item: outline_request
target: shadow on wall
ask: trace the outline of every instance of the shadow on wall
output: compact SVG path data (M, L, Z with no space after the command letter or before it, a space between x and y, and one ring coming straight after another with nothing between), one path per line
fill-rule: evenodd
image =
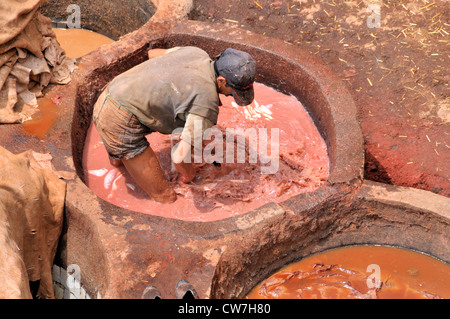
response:
M388 174L386 170L380 163L376 158L370 151L366 150L365 155L366 160L365 167L365 178L369 180L381 182L388 184L392 184L392 181Z

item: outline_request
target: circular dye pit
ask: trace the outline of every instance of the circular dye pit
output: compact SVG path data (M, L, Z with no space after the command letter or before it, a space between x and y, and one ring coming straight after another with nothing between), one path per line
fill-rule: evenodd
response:
M171 143L171 136L154 133L147 136L151 146L158 156L162 167L178 196L176 202L169 204L163 204L150 200L131 178L124 167L117 168L110 165L106 151L92 122L88 131L83 154L84 179L87 186L99 197L117 206L142 213L190 221L212 221L242 214L271 202L280 202L300 193L311 192L327 181L329 170L329 160L325 143L307 112L295 97L283 94L262 84L255 83L255 100L251 105L244 107L237 106L232 97L221 97L223 104L220 108L218 123L210 141L197 164L197 175L192 183L186 184L178 181L177 173L171 169L171 145L178 143L175 138ZM215 163L206 163L206 159L213 155Z
M450 298L450 265L422 253L410 250L387 246L349 246L330 250L310 256L287 266L260 283L246 297L252 299L378 299L419 299Z
M79 22L79 27L101 33L113 39L118 39L122 36L136 30L146 23L154 14L156 9L152 1L144 0L94 0L89 2L77 0L48 0L43 2L40 7L40 12L45 16L51 18L53 25L58 28L66 28L75 25Z

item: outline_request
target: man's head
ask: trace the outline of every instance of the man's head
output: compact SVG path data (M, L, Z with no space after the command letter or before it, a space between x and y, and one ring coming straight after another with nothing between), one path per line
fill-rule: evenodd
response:
M228 48L217 57L215 63L215 68L218 75L218 79L219 89L221 86L221 77L225 78L227 86L231 89L222 89L226 92L230 91L234 98L237 104L243 106L248 105L254 100L254 93L253 84L256 73L256 64L252 57L248 53L230 48Z

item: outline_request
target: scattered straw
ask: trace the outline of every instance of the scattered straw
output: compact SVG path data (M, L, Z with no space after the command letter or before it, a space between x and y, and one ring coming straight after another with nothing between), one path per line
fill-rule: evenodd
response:
M419 9L422 10L423 10L436 4L435 2L432 3L427 5Z
M258 2L254 1L254 2L259 8L263 9L263 8Z
M238 21L224 18L223 20L228 21L226 22L239 23Z

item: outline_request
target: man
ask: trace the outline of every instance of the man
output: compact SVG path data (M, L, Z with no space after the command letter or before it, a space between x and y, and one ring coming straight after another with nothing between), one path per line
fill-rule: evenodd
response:
M180 141L173 153L172 160L175 168L182 175L181 180L186 183L192 181L195 176L195 166L185 159L190 153L193 143L194 121L201 121L203 131L216 124L221 103L219 93L228 96L232 94L237 104L244 106L250 104L254 98L253 84L256 72L256 64L248 53L228 48L213 61L205 51L195 47L178 47L170 49L156 49L148 51L149 60L138 65L114 78L98 99L94 107L93 120L109 155L111 163L116 166L123 164L132 177L151 199L163 203L170 203L176 201L176 194L165 177L158 160L145 137L148 133L157 132L170 135L176 128L184 127Z

